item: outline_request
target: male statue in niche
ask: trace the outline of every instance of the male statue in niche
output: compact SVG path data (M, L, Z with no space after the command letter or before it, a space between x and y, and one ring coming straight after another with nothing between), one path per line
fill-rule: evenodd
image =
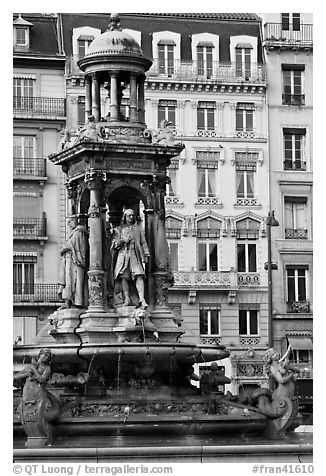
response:
M144 266L147 262L150 256L148 247L144 233L136 218L134 210L130 209L126 209L123 214L121 225L117 227L113 236L111 248L113 252L114 280L118 287L121 281L123 297L123 305L128 306L132 304L130 284L134 281L139 301L137 306L146 309L148 305L145 300L144 296L145 270Z

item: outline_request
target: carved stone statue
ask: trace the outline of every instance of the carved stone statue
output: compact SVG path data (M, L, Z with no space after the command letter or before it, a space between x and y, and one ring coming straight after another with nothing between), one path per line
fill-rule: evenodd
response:
M66 244L60 249L60 254L63 258L59 293L66 301L60 309L74 307L87 307L88 302L87 274L89 249L88 236L88 231L83 225L79 224L75 227L72 219L68 224L71 231Z
M46 390L46 384L50 378L51 370L50 364L51 356L51 351L48 349L41 349L36 360L14 375L14 384L21 380L25 380L23 391L22 401L19 406L19 411L23 427L28 437L26 444L27 447L35 445L39 447L40 443L51 445L53 441L53 430L51 422L55 420L59 414L59 406L55 397Z
M95 116L91 114L88 118L88 123L80 130L78 138L79 141L86 140L101 142L103 141L102 132L103 127L96 123L95 120Z
M266 351L267 362L269 367L269 372L272 377L277 385L272 395L273 400L277 398L293 397L295 392L295 386L296 376L299 371L300 370L290 365L288 359L286 358L282 360L280 358L280 354L271 348Z
M168 127L173 124L167 120L165 119L161 121L160 126L160 127L157 132L156 141L159 143L166 145L170 145L174 144L174 139L173 130Z
M115 283L121 282L123 295L123 305L127 306L131 304L130 284L134 282L138 296L139 302L138 306L144 308L148 307L144 297L144 291L145 271L144 264L148 261L150 254L143 230L137 222L133 209L126 209L123 215L121 226L117 227L113 236L112 243L113 256L114 276Z

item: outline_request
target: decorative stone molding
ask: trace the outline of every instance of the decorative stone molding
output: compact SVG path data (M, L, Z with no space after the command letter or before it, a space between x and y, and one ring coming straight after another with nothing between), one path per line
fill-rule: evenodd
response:
M240 343L241 345L250 346L259 345L260 343L261 338L259 337L240 337Z
M221 339L217 337L205 337L201 336L200 341L201 339L201 344L212 345L220 345L221 341Z
M196 298L197 290L192 290L194 289L190 290L189 289L188 296L188 303L191 304L195 304L196 300Z
M230 305L235 304L236 297L237 293L236 290L230 290L228 294L228 304Z
M260 275L259 273L251 272L242 272L237 274L237 282L239 286L259 286L260 284Z

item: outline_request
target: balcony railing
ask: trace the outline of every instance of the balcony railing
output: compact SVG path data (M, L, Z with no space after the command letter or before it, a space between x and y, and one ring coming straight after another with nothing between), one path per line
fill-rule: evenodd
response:
M310 301L306 300L302 300L300 301L292 301L287 303L287 312L290 313L298 313L302 314L306 313L310 313Z
M33 302L37 303L40 302L51 302L56 303L60 302L58 295L58 284L14 284L13 289L13 299L14 303Z
M306 229L294 229L286 228L285 231L285 238L288 239L307 239L308 237L308 230Z
M42 158L14 158L13 165L13 173L14 177L38 178L46 178L46 159Z
M14 115L32 115L33 117L38 116L56 116L65 117L65 99L63 98L30 97L13 96L13 105Z
M229 286L234 283L234 277L232 271L174 271L174 286L188 286L190 285L195 286Z
M300 24L300 30L293 30L293 28L286 30L282 30L282 23L266 23L264 29L264 41L268 44L274 44L288 46L286 45L307 46L312 46L313 42L313 24Z
M284 160L284 170L300 170L305 171L306 169L306 162L301 160L292 160L286 159L288 160Z
M282 94L282 105L302 106L306 105L305 104L305 95L303 94Z
M266 74L264 65L256 63L251 63L250 65L233 62L214 62L204 65L200 62L193 60L186 61L180 60L174 60L165 64L160 64L159 59L154 59L153 64L146 76L152 79L156 77L179 79L196 80L200 79L207 80L232 81L264 82L266 79Z
M13 218L13 234L14 238L26 238L24 239L32 238L30 239L45 237L46 235L46 218L44 213L42 218L38 219L39 218L32 218L28 217L22 218Z
M256 286L260 285L260 274L256 272L238 272L237 275L237 282L239 286Z
M238 206L257 206L258 204L258 199L256 198L241 197L237 197L236 204Z

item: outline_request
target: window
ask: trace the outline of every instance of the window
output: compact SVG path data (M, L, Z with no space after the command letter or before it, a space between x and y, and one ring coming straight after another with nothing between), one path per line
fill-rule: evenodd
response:
M237 247L237 256L238 272L257 272L256 247L255 243L242 242L238 242Z
M159 72L161 74L166 74L171 77L174 73L174 53L175 43L170 41L165 42L161 40L158 44L158 50Z
M34 294L34 280L35 270L36 256L14 256L13 271L13 294Z
M236 46L236 76L239 77L250 78L251 74L251 54L252 46L250 45L246 45L249 47L246 47Z
M158 104L158 127L160 127L161 123L163 120L167 120L171 122L174 127L175 125L175 115L177 103L177 101L170 100L160 100Z
M308 268L304 266L298 267L293 266L288 266L286 270L287 280L287 299L289 303L295 302L306 301L307 299L307 288Z
M214 130L215 128L215 111L216 103L214 102L207 102L201 101L198 103L197 112L197 130Z
M240 309L239 312L239 334L242 335L258 335L258 310L250 310Z
M292 64L282 64L283 81L283 85L282 104L285 105L299 106L304 105L305 101L304 89L303 85L304 73L304 65L298 64L290 65Z
M308 235L307 228L307 197L301 197L285 196L284 200L285 216L285 239L307 239Z
M199 76L202 76L211 77L213 70L213 45L198 45L197 48L197 72Z
M300 13L292 13L292 31L300 31ZM288 13L282 13L282 30L285 31L291 30L290 29L290 14Z
M253 131L253 120L254 104L250 103L237 103L236 112L236 131Z
M89 45L91 44L94 38L95 37L86 35L84 36L80 36L77 41L78 45L78 51L79 59L81 59L87 54Z
M26 78L14 78L13 83L13 92L14 108L29 109L33 109L33 104L34 88L35 80Z
M15 135L13 138L13 154L14 158L34 158L35 156L36 138L32 136L21 136Z
M77 102L77 124L80 125L84 125L85 123L85 97L83 96L79 96Z
M168 244L170 256L170 260L171 268L173 271L177 271L178 269L178 244L179 243L170 241Z
M237 184L237 198L253 198L254 196L254 173L255 172L243 170L245 171L238 171L236 172Z
M307 349L294 349L296 350L291 350L290 357L290 362L293 363L299 364L304 363L312 363L312 351Z
M197 168L198 189L197 192L198 197L216 197L216 174L215 169L211 168Z
M177 169L168 169L168 177L169 177L171 182L166 186L166 196L170 197L177 196Z
M284 170L306 170L306 164L304 156L304 144L306 129L283 129L284 145Z
M210 242L198 242L198 271L218 271L218 261L217 244Z
M33 344L35 338L37 334L37 317L27 316L13 316L13 342L15 342L18 337L22 338L18 344L25 345Z
M16 46L28 46L28 31L30 31L26 28L18 27L15 28Z
M219 326L220 311L216 307L210 306L200 306L200 335L220 335L220 324Z

